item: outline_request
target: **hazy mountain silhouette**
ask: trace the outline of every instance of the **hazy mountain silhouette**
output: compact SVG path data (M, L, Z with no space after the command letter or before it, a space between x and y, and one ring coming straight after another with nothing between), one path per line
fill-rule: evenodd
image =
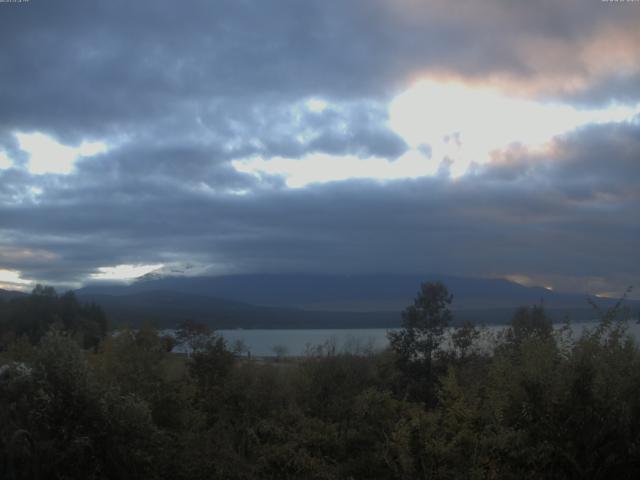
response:
M382 311L378 312L351 312L317 311L256 305L178 291L145 290L135 292L116 294L92 293L86 291L78 292L79 298L86 301L93 301L102 306L111 322L114 326L123 325L136 326L146 322L162 327L172 328L181 320L189 319L206 323L216 328L379 328L399 326L400 316L399 312Z
M0 299L4 300L8 300L25 295L25 293L17 291L10 290L0 289Z
M390 327L399 325L401 310L411 303L420 283L429 280L441 280L454 295L453 307L456 320L472 320L478 323L506 323L518 306L543 303L555 320L560 320L568 315L575 320L587 320L593 318L594 312L588 304L586 295L553 292L543 288L527 287L502 279L469 278L439 275L385 275L252 274L209 277L144 277L129 285L97 284L86 286L76 292L82 299L95 301L104 307L108 315L117 322L134 323L147 320L170 326L183 318L192 318L209 323L219 328L333 328ZM597 299L604 308L615 303L614 299ZM640 302L629 302L636 308Z

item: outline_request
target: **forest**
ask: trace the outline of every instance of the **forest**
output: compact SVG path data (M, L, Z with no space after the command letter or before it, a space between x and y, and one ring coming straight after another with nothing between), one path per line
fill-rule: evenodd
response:
M82 303L71 293L59 295L51 288L38 286L31 295L0 301L0 479L325 479L530 479L640 478L640 350L627 330L631 317L622 300L607 310L593 306L598 325L576 336L567 324L554 328L542 305L522 306L502 332L494 335L470 323L452 328L451 297L445 284L422 283L414 301L402 312L402 328L389 334L389 348L380 352L363 348L339 349L329 343L313 347L304 357L272 359L251 358L203 324L183 321L174 339L149 326L112 331L99 305ZM188 355L171 352L177 341L189 346Z

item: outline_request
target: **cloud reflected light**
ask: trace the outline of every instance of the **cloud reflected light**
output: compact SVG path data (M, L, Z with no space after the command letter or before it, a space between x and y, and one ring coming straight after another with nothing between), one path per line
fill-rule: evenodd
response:
M237 171L258 176L275 175L284 177L288 188L299 188L310 184L358 178L374 179L379 181L435 175L444 165L452 179L464 175L472 164L483 164L491 161L491 153L518 143L530 150L541 150L555 137L589 124L598 124L631 121L640 113L640 105L616 105L603 109L579 109L567 104L542 103L531 100L506 96L494 88L470 85L458 82L425 80L417 83L393 99L389 106L389 127L409 145L409 150L398 159L392 160L376 157L361 158L353 155L339 156L322 153L307 154L301 158L255 157L232 161L233 166ZM307 106L312 110L321 110L326 105L321 100Z
M100 267L97 272L90 275L90 278L94 280L130 280L144 275L158 269L162 268L164 264L149 264L145 265L125 264L108 267Z
M534 149L542 147L554 137L568 132L585 125L629 121L640 112L640 105L617 105L604 109L578 109L570 105L543 103L503 95L497 89L468 85L456 82L421 81L394 99L390 106L390 127L412 146L428 144L436 161L447 158L452 162L450 169L452 177L462 176L472 163L482 164L488 162L492 151L503 149L515 143Z
M38 132L32 133L23 133L19 132L14 134L18 142L21 149L30 155L28 166L29 172L33 174L70 174L73 170L75 164L78 159L82 157L90 157L107 151L108 149L106 144L102 142L82 142L79 146L75 147L64 145L58 142L53 138L49 136Z

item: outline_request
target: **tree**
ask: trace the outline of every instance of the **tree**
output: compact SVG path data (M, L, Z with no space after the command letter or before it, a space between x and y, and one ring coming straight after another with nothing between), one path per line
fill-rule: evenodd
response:
M188 363L189 371L199 389L199 393L204 400L208 400L212 392L217 393L217 391L222 385L229 374L235 362L236 358L235 353L229 350L224 339L221 336L211 335L208 339L198 350L194 351Z
M123 393L116 385L107 385L99 381L85 353L69 334L53 328L41 340L30 363L16 362L0 374L0 479L33 479L37 478L66 479L76 478L96 479L159 478L152 473L158 469L158 445L163 438L154 424L147 404L137 396Z
M465 360L471 351L475 343L481 335L481 331L472 323L466 320L461 326L455 329L451 336L451 341L455 356L461 361Z
M553 332L553 327L551 319L546 314L543 305L535 305L531 307L520 307L514 314L511 321L510 326L506 331L507 339L513 343L519 344L527 338L536 337L543 339L551 339Z
M413 304L406 308L402 314L403 321L401 330L394 332L389 332L388 336L392 350L395 352L398 366L405 377L408 395L413 389L419 397L426 401L434 398L432 389L434 381L432 364L434 355L442 342L445 330L453 318L449 307L452 301L453 297L441 282L427 282L422 284Z
M49 330L53 325L68 332L85 348L95 348L106 335L108 328L106 316L100 307L94 303L85 304L79 301L74 293L70 291L60 296L56 292L52 287L37 285L30 295L23 296L12 299L0 313L0 337L4 338L3 342L25 336L32 344L36 344Z
M187 349L187 355L190 356L190 355L206 349L211 339L215 337L215 336L211 329L205 324L190 320L184 320L180 322L176 331L176 339L179 345Z
M134 395L147 403L155 423L163 427L175 428L180 421L181 404L183 401L178 392L177 384L171 380L170 369L175 359L168 353L166 341L148 324L137 330L123 330L116 336L108 338L103 342L100 354L94 361L103 384L116 387L124 394Z

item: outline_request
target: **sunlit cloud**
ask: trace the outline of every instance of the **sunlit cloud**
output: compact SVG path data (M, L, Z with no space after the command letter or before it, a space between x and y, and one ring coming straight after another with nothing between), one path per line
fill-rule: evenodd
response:
M22 279L19 271L3 269L0 269L0 288L5 289L18 289L22 290L27 286L32 282Z
M13 163L5 151L0 151L0 169L8 169L12 167Z
M463 175L472 163L482 164L490 160L492 151L503 149L514 143L518 143L534 149L542 147L554 137L588 124L596 124L629 121L640 112L640 105L615 105L605 109L580 109L564 104L541 103L526 99L509 97L494 88L476 86L455 82L421 81L394 99L390 106L390 127L410 145L415 147L422 144L429 144L435 161L446 159L452 162L450 169L452 177Z
M41 133L38 132L34 133L14 133L21 149L29 154L28 170L33 174L45 174L49 173L58 174L67 174L71 173L77 160L82 157L90 157L105 152L109 149L106 144L102 142L82 142L79 146L73 147L61 144L51 137Z
M389 127L411 147L399 158L392 161L385 158L311 153L298 158L271 157L252 157L233 161L232 165L238 171L256 176L271 175L283 176L288 187L299 188L309 184L363 178L382 181L435 175L442 170L453 178L463 176L473 164L481 165L491 161L495 153L517 144L532 152L546 151L553 138L589 124L616 123L630 121L640 113L640 105L614 105L601 109L579 109L568 104L546 103L507 95L495 87L472 85L450 80L426 80L417 83L393 99L389 106ZM329 105L323 99L311 98L304 103L308 109L315 112L322 112ZM309 139L299 135L298 140L303 143ZM309 131L304 134L313 138L314 132Z
M315 113L321 113L327 108L328 104L327 102L321 99L317 98L310 98L306 103L307 108L311 111Z
M163 264L150 264L144 265L136 264L121 264L121 265L106 267L100 267L97 272L90 275L90 278L94 280L130 280L139 277L163 267Z
M513 273L511 274L489 275L496 278L503 278L512 282L528 287L540 287L550 291L573 292L583 293L596 292L595 295L601 297L621 298L626 292L629 299L640 299L639 293L633 290L630 291L626 289L635 282L633 276L622 275L615 279L615 290L610 279L596 276L583 276L543 273Z
M357 178L378 180L380 181L419 177L433 175L437 172L439 165L435 163L422 151L418 149L408 151L396 160L392 161L378 157L362 158L353 155L339 156L324 154L312 154L299 159L276 157L267 160L261 157L233 161L233 166L237 171L254 175L258 177L265 175L276 175L284 177L288 188L299 188L314 183L322 183Z

